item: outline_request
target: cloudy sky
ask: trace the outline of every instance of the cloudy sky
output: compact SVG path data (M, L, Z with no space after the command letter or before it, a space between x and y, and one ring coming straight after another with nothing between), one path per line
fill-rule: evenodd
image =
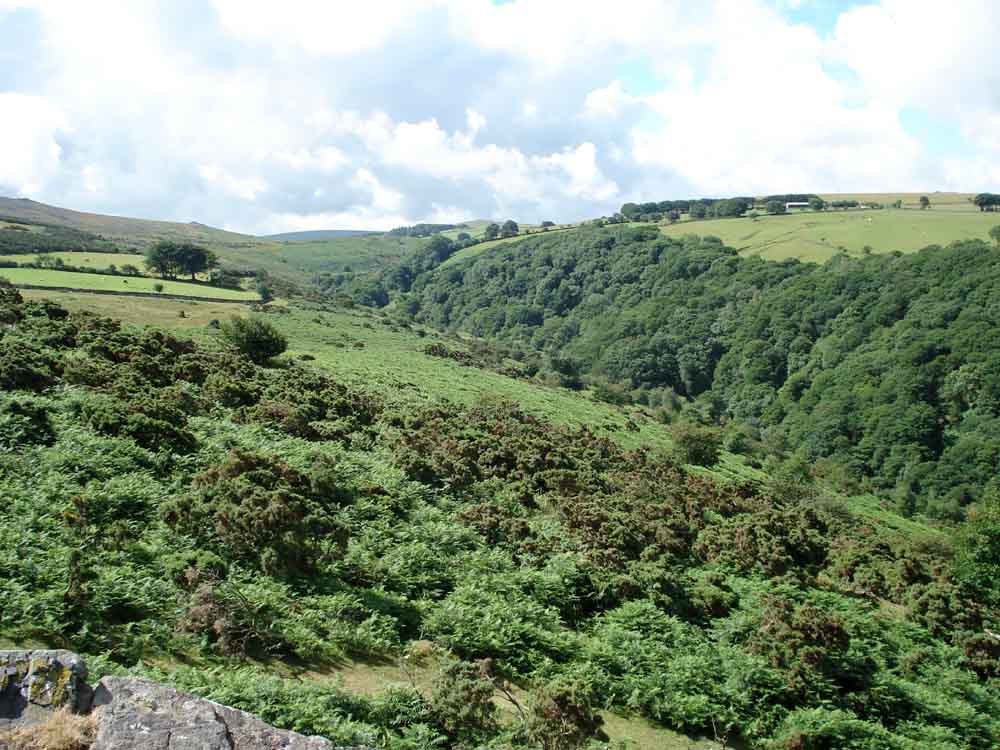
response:
M448 222L486 217L566 221L610 213L625 201L792 191L1000 191L1000 4L993 0L614 0L280 0L0 0L0 192L97 212L205 223L255 233L324 228L384 228L417 221Z

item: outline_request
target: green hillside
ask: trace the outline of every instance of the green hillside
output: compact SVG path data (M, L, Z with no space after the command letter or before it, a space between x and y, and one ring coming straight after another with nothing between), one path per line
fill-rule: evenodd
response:
M669 237L680 237L689 233L719 237L724 243L746 255L756 255L773 260L791 258L822 263L842 251L857 256L867 247L874 252L911 252L933 244L946 245L958 239L987 239L989 230L1000 222L996 214L980 212L966 203L960 208L935 207L926 211L914 209L852 210L847 211L793 212L786 215L732 218L685 222L661 226L661 231Z
M142 253L158 240L190 242L204 246L215 252L224 267L237 271L262 271L277 279L293 283L302 289L312 288L317 274L326 272L366 271L392 264L422 241L378 234L341 236L320 240L280 241L224 231L193 222L187 224L101 215L68 210L25 199L0 198L0 250L7 250L8 244L18 252L63 253L67 251L89 251Z
M193 300L0 289L0 645L68 647L86 654L97 673L141 674L252 712L276 725L329 737L339 745L406 750L752 749L977 750L999 744L1000 510L999 254L980 238L895 255L884 246L808 264L688 235L695 226L789 226L811 217L855 232L854 217L930 216L935 208L813 214L622 226L561 228L459 249L446 237L370 236L276 243L264 252L310 292L256 307ZM62 237L81 246L58 256L97 269L118 257L100 234L27 223L9 240L20 248ZM110 290L160 282L152 278L4 267L17 283L76 281ZM933 215L965 222L971 214L956 205ZM214 286L173 282L191 293Z
M870 498L844 499L796 464L769 455L767 471L727 471L710 456L698 472L680 462L712 429L646 424L650 408L593 402L594 392L561 389L522 369L536 356L440 334L374 312L296 303L252 319L289 336L289 349L276 360L255 364L253 343L225 326L190 329L195 339L21 299L16 291L2 288L0 354L0 592L0 636L6 643L67 646L89 655L95 671L143 674L256 713L271 723L329 737L339 744L390 748L582 748L631 738L637 748L810 747L844 736L875 750L990 747L1000 739L997 663L987 632L997 620L988 546L957 540L917 519L902 519ZM991 532L989 513L965 534Z
M154 278L131 276L127 277L107 275L95 273L81 273L44 269L14 268L2 268L0 275L12 283L89 290L155 294L162 293L174 295L208 297L222 299L253 301L260 298L256 293L248 290L239 290L173 280L159 280Z

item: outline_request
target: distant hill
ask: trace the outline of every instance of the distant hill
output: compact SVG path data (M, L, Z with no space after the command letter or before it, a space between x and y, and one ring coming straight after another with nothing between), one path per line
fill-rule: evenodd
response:
M100 235L110 240L142 246L159 239L181 239L199 242L215 246L243 247L260 243L258 239L251 236L214 228L197 222L183 223L130 218L82 212L49 205L28 199L0 197L0 218L67 227Z
M278 241L318 241L348 237L383 234L381 230L350 230L333 229L329 230L318 230L291 232L281 233L263 236L263 239Z

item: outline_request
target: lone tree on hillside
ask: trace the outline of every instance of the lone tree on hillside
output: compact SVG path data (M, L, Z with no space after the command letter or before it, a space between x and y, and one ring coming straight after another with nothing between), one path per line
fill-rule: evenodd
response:
M926 196L920 196L919 202L921 210L925 210L929 208L931 204L930 199Z
M148 270L155 272L164 278L174 278L181 273L190 275L193 282L198 273L203 273L217 266L218 262L216 255L205 248L189 243L179 243L171 241L161 240L151 247L146 253L145 264Z
M240 318L234 317L220 326L220 334L223 340L237 349L256 364L264 364L287 349L287 340L269 321L256 317Z
M484 238L487 240L494 240L499 236L500 232L500 226L495 223L491 223L485 228L484 233Z
M993 239L998 248L1000 248L1000 224L992 228L989 232L989 236Z
M505 238L516 236L519 232L519 225L514 221L509 219L503 223L500 232L501 236Z

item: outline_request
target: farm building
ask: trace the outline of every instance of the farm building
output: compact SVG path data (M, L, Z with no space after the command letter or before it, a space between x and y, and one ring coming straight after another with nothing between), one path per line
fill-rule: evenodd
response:
M809 208L809 202L786 202L785 206L786 210L790 210L794 208Z

